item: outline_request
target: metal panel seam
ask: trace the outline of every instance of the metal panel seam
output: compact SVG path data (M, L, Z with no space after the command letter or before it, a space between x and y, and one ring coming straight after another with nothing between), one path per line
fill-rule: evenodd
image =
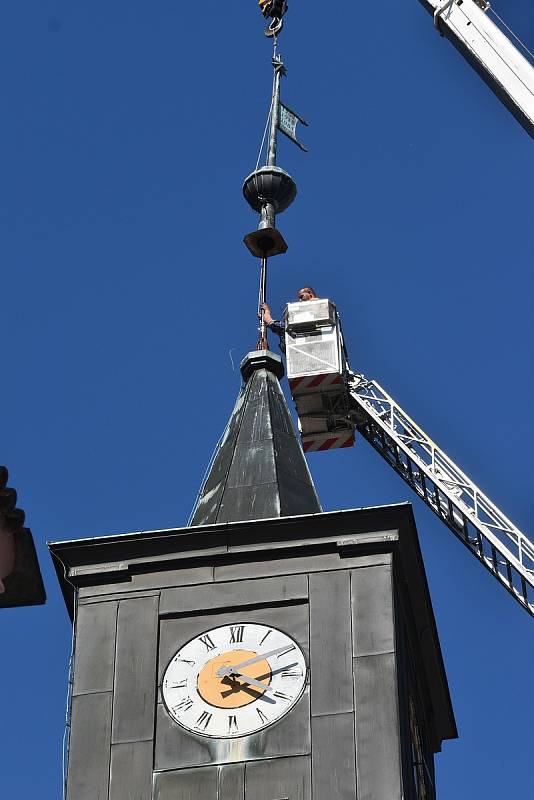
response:
M117 661L117 644L118 622L119 609L121 600L116 603L115 626L115 642L113 668L113 675L111 705L111 710L109 723L110 727L109 736L109 756L108 779L108 785L107 798L109 798L109 793L112 775L111 776L112 760L112 740L113 718L114 710L115 688L116 667Z
M354 722L354 765L355 773L356 799L360 796L361 792L360 771L358 767L358 711L355 680L355 672L353 667L352 674L353 706ZM351 569L350 580L350 599L351 621L351 644L352 652L354 652L354 628L353 624L354 614L354 604L353 575Z
M313 739L312 716L312 687L311 664L312 638L311 640L311 620L310 575L309 571L306 575L306 579L308 591L308 669L307 682L309 694L309 717L308 721L310 736L310 771L313 761L313 752L314 744ZM311 781L310 792L313 799L313 783Z
M396 639L394 634L394 643L393 656L395 675L395 685L396 689L395 694L396 716L397 732L399 744L397 755L398 759L398 765L401 794L404 797L403 773L402 752L403 744L401 728L400 707L400 702L399 693L400 689L399 676L398 650L396 646ZM398 618L396 603L396 595L394 581L394 569L389 570L389 582L392 601L392 617L395 632L395 618Z
M159 674L160 641L161 629L160 613L161 593L160 590L156 614L156 646L155 669L154 680L156 684L154 694L153 728L152 733L152 786L156 759L156 744L157 722L157 710L160 697Z
M367 658L375 656L379 656L387 654L393 654L396 652L394 648L390 649L387 649L379 651L373 651L360 653L353 655L353 659L361 658L365 657Z

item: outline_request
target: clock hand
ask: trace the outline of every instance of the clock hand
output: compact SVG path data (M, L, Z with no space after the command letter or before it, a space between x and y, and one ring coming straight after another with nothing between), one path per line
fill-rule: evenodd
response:
M267 659L268 657L276 655L286 650L289 650L288 645L283 646L261 654L235 665L227 666L223 666L218 669L216 674L219 678L233 673L240 668L248 666L259 661Z
M264 691L273 691L272 687L261 682L235 669L232 670L232 675L237 675L245 680L248 684Z

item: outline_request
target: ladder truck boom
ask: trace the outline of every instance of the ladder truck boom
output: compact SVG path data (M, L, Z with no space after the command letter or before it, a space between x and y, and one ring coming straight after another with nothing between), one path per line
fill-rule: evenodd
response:
M303 448L306 453L319 452L352 446L358 431L507 590L528 613L534 616L534 545L495 505L484 493L405 412L379 384L351 371L336 305L329 299L315 299L302 303L288 303L285 313L285 341L288 381L297 411Z
M479 560L529 613L534 616L534 545L495 505L484 493L403 410L376 381L351 374L348 379L348 386L353 405L357 430Z
M433 15L434 25L441 34L449 39L507 107L529 134L534 139L534 68L486 13L492 10L489 0L420 0L421 4Z

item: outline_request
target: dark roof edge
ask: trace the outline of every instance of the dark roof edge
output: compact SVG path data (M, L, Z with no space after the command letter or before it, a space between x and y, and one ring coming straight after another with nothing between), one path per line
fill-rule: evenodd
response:
M15 489L7 486L9 475L7 468L0 464L0 538L7 537L4 560L0 559L0 574L5 588L0 594L0 608L4 608L42 604L46 602L46 593L32 534L29 528L24 527L25 517L24 511L17 507L17 493Z
M15 489L7 486L9 475L7 467L0 465L0 514L2 514L6 524L14 534L23 528L25 520L25 512L21 509L16 507L17 499L17 493Z
M433 699L438 708L441 720L446 722L446 731L440 731L441 740L458 739L458 733L435 616L415 520L411 503L407 503L409 510L404 520L404 530L409 527L413 529L410 538L413 548L413 562L409 553L402 557L402 525L401 534L400 561L400 567L407 584L409 594L414 582L418 581L420 585L417 597L422 603L411 603L419 634L419 642L428 679L433 684L435 692ZM434 743L436 752L441 750L441 743L437 738ZM437 683L431 680L436 673L440 677Z
M103 536L64 540L50 541L46 544L51 549L75 547L81 545L88 545L93 543L121 542L133 540L137 538L158 537L162 534L190 534L205 531L226 531L230 528L248 528L252 521L233 521L212 523L201 526L184 526L176 528L148 530L117 534L108 534ZM329 517L334 518L338 516L352 514L356 512L360 513L382 511L389 512L402 509L412 509L412 504L408 501L394 504L329 511L323 511L312 514L288 516L253 520L252 523L268 523L283 525L308 518Z

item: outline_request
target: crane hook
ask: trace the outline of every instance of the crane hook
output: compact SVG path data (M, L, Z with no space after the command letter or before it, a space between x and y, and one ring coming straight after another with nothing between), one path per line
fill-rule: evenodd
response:
M271 20L265 31L265 35L268 37L276 37L278 33L282 30L283 24L283 17L288 9L287 0L259 0L259 6L262 13L265 18L271 18Z
M281 18L274 17L269 24L265 30L265 35L270 38L275 37L279 34L283 27L283 19Z

